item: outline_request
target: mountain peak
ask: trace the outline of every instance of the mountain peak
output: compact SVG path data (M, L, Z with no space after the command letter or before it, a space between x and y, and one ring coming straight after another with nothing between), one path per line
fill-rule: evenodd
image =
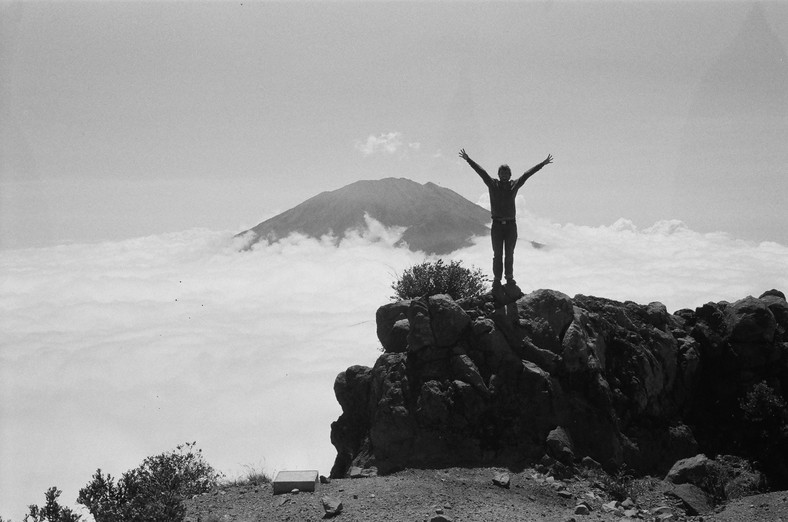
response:
M274 242L293 233L300 233L310 237L334 236L337 242L341 242L348 232L367 230L367 215L387 227L397 227L405 229L399 242L414 251L422 251L428 254L446 254L469 245L474 236L488 235L489 212L451 190L430 182L423 185L409 179L391 177L377 180L359 180L336 190L323 192L284 212L237 235L252 238L246 248L260 241Z

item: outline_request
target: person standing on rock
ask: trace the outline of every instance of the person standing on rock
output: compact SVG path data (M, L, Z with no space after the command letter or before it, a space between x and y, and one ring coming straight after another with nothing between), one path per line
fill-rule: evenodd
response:
M552 155L548 154L546 159L525 172L517 180L511 181L511 168L507 165L501 165L498 170L498 180L493 179L486 171L469 157L465 150L461 149L458 155L463 159L477 172L487 186L489 191L492 220L491 234L493 251L493 288L500 287L503 273L507 279L507 285L516 285L513 275L513 260L517 234L515 196L527 179L553 161Z

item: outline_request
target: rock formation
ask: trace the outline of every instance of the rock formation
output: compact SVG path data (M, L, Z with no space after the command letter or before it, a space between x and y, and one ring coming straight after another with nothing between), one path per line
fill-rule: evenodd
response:
M444 294L389 303L376 310L377 332L383 351L373 367L353 366L338 375L333 389L344 413L331 425L331 439L338 452L331 476L344 477L352 466L386 473L407 467L486 466L520 467L548 455L567 465L590 457L610 470L624 465L639 473L667 473L675 461L701 453L738 455L759 462L763 472L775 483L788 479L788 414L785 407L788 382L788 305L782 292L771 290L758 298L748 297L734 303L720 302L670 314L662 303L638 304L580 295L573 298L553 290L539 290L524 296L489 295L455 301Z

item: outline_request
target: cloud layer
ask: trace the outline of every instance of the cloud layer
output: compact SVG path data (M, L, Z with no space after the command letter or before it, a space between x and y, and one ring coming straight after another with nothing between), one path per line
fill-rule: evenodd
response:
M54 484L64 490L62 501L70 504L98 466L115 476L137 465L146 456L174 448L180 442L196 440L210 463L230 476L242 473L244 465L264 466L269 473L282 468L310 468L327 475L335 455L329 440L330 423L341 413L331 391L336 374L353 364L372 364L379 353L374 321L375 309L389 300L391 283L400 271L424 259L424 255L393 246L399 235L373 222L369 234L351 236L335 247L333 241L295 237L240 253L231 232L200 230L93 245L76 245L0 252L0 451L0 515L20 520L26 504L43 502L43 492ZM733 300L772 288L788 291L788 248L775 243L752 244L720 234L698 234L671 220L640 230L624 219L604 228L554 224L521 211L515 275L524 291L550 287L571 295L582 293L638 302L663 301L671 311L719 300ZM487 237L472 246L450 257L489 270L491 253ZM535 250L529 240L546 246Z

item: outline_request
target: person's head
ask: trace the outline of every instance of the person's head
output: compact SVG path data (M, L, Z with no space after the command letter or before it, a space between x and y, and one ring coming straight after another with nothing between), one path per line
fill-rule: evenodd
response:
M509 166L505 164L499 167L498 171L498 175L499 179L503 181L507 181L510 180L511 176L511 170Z

